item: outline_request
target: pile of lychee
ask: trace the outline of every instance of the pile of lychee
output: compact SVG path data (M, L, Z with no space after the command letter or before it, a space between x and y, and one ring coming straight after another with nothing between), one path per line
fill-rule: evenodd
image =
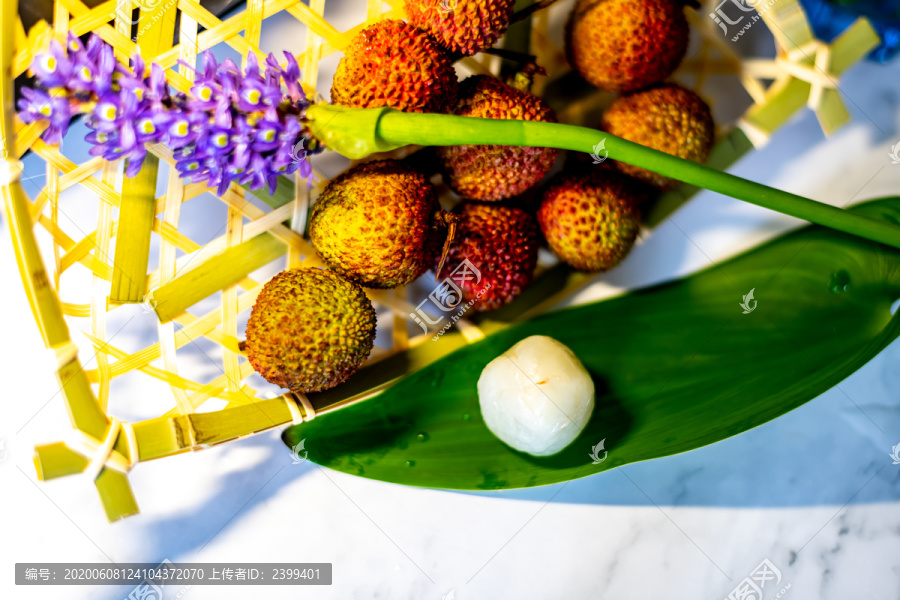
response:
M247 355L256 370L268 380L298 393L331 389L349 377L368 356L375 338L375 312L363 288L389 289L409 284L431 269L439 282L451 276L466 260L480 275L456 280L462 302L477 311L494 310L514 300L532 281L542 243L562 261L579 271L600 272L613 268L627 256L638 235L642 211L656 191L672 188L676 182L624 163L573 161L543 184L558 161L556 149L491 145L463 145L426 149L405 160L378 160L357 165L331 181L312 207L308 225L309 238L328 269L301 269L282 273L264 287L247 326ZM408 112L437 112L482 118L558 122L549 104L526 89L534 67L509 82L481 74L458 82L452 61L491 48L511 23L514 0L459 0L451 11L434 0L406 0L407 22L387 19L364 28L348 46L334 76L331 94L334 104L360 108L389 107ZM566 50L570 64L585 80L604 91L619 93L597 125L611 134L693 161L704 162L714 141L714 127L708 105L693 92L666 81L685 55L689 33L682 3L677 0L577 0L566 27ZM431 176L439 174L460 200L448 212L442 208Z

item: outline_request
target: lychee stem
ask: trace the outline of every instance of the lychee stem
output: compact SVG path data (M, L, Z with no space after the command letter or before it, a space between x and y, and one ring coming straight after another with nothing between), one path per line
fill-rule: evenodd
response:
M532 4L514 13L511 18L510 23L514 23L529 17L533 14L550 6L558 0L538 0Z
M599 130L562 124L531 121L488 119L450 115L405 113L388 108L368 109L350 109L317 104L307 111L314 133L317 128L328 133L332 128L341 135L330 134L331 139L342 138L336 149L350 158L360 158L370 153L412 144L432 146L471 145L497 145L547 147L591 153L595 145L603 141L609 158L640 167L677 180L820 225L900 249L900 227L833 206L761 184L647 147ZM350 156L341 150L351 148L355 155Z
M459 215L442 211L436 213L435 219L439 226L447 227L447 234L445 238L440 261L435 273L435 282L437 282L449 252L453 240L455 236L460 218Z

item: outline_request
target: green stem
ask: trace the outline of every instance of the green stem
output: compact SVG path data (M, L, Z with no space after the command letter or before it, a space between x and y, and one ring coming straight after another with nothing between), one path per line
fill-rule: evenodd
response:
M463 145L496 145L547 147L590 153L596 144L604 141L609 158L650 170L667 177L716 192L813 223L891 246L900 249L900 227L745 179L629 141L599 130L562 124L513 120L487 119L449 115L405 113L388 108L370 109L352 109L317 104L309 109L307 115L313 135L335 150L351 158L360 158L372 152L387 150L410 144L434 146Z

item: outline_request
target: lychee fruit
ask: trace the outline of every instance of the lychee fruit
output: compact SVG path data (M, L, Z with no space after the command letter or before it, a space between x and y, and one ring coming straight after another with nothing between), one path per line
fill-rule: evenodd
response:
M561 174L552 180L543 194L537 217L542 232L549 246L560 259L577 270L590 272L605 271L614 267L630 252L639 230L640 222L640 207L649 196L647 185L611 169L605 168L593 172L575 175Z
M578 0L566 26L566 50L570 64L589 82L604 91L619 92L636 90L666 79L677 68L687 49L689 29L681 2L677 0Z
M473 55L492 46L508 27L513 13L514 0L447 0L443 3L433 0L406 0L406 11L410 23L430 33L440 44L451 52L466 56Z
M443 244L452 230L453 217L441 210L433 188L424 175L396 159L362 163L332 180L313 206L309 226L309 232L312 243L327 265L336 272L368 288L391 288L410 283L434 265Z
M480 311L496 309L511 301L531 283L536 265L539 242L538 225L533 214L522 208L501 203L472 203L463 204L459 213L461 217L456 234L451 244L443 267L438 277L441 281L447 278L461 289L463 301ZM470 265L475 267L475 273L468 273ZM465 265L466 259L471 264Z
M373 306L360 286L345 279L331 271L313 268L285 270L266 283L257 298L247 325L245 348L249 362L257 372L270 382L298 393L318 392L332 388L349 378L369 355L373 347L376 331L376 316Z
M708 105L697 94L678 85L666 84L623 96L615 100L602 117L601 128L614 135L682 158L702 163L707 159L715 138L715 129ZM673 188L678 182L642 168L617 162L616 166L623 172L643 180L663 190Z
M457 83L456 73L445 51L425 32L408 23L396 20L382 20L362 30L348 45L334 75L331 92L332 103L339 105L362 108L389 107L408 112L440 112L452 104L456 97Z
M522 193L537 183L552 168L559 151L552 148L522 147L491 145L440 146L436 151L448 184L460 195L468 199L489 201L509 198ZM514 119L528 121L557 122L555 114L544 100L530 93L505 84L490 76L478 75L466 79L461 83L459 98L453 111L455 115L496 119Z

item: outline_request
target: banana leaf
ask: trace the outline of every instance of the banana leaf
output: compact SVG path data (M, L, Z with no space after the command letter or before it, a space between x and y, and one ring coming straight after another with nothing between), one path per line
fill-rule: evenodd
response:
M292 448L303 439L308 459L325 467L365 477L403 484L451 489L494 489L536 486L574 479L630 463L676 454L720 441L779 417L837 385L900 335L900 316L892 313L900 296L900 251L818 226L808 226L686 278L640 290L612 299L561 310L502 328L476 343L464 346L410 373L379 395L286 429L282 440ZM484 366L521 339L534 334L550 335L571 348L591 373L597 392L594 414L582 434L558 455L540 458L514 451L496 438L483 424L475 385ZM900 225L900 198L889 198L858 205L853 211ZM443 345L443 338L411 350L408 364L422 364L421 347Z

